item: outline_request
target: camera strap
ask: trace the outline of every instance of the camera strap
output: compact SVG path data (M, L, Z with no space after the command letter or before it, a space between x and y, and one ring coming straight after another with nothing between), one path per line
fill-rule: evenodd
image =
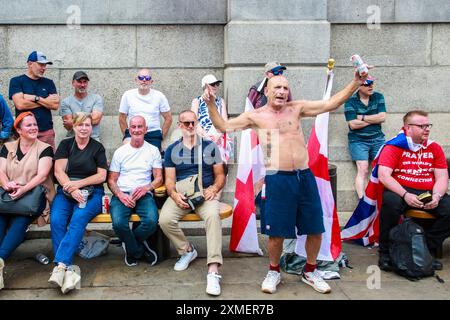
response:
M203 153L202 146L202 139L201 137L197 135L197 139L199 140L198 145L198 180L199 190L203 196L202 174L202 157Z

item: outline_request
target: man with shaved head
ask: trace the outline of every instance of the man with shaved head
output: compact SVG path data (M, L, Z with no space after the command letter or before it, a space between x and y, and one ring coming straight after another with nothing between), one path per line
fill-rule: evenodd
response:
M109 170L108 186L113 194L110 212L114 231L121 240L125 254L124 261L127 266L136 266L138 261L142 259L152 265L156 263L158 258L156 252L151 249L145 240L157 230L158 222L158 210L152 192L162 184L162 162L160 153L158 149L144 140L144 136L147 131L145 119L141 116L133 116L130 120L129 131L131 136L130 143L124 144L116 150L113 156ZM130 230L129 219L133 211L140 216L140 223L134 230Z
M155 146L160 150L162 141L166 136L170 127L172 122L172 118L168 101L164 94L159 91L152 88L153 80L149 69L140 69L135 79L138 88L132 89L125 92L122 97L119 110L119 123L123 136L124 142L129 140L130 136L127 119L129 120L136 115L140 115L144 117L147 125L147 131L144 138L149 143ZM160 115L164 120L162 129L160 123Z
M317 187L314 176L308 167L308 154L300 122L303 117L310 117L334 110L347 101L365 80L355 72L355 77L346 87L328 100L314 101L299 100L288 102L289 86L288 80L280 74L269 79L265 92L267 103L262 107L242 114L235 118L224 121L220 116L214 106L214 97L211 90L204 93L204 98L208 105L209 113L214 126L222 132L241 129L252 128L256 130L261 145L263 149L266 169L265 185L262 192L261 221L261 232L269 236L268 247L270 265L269 270L262 284L262 291L268 293L274 293L281 280L280 268L279 263L285 238L297 238L297 235L307 235L305 247L307 258L307 262L302 274L302 281L313 287L317 292L328 293L331 289L318 273L316 267L316 261L321 245L321 235L324 231L322 208Z

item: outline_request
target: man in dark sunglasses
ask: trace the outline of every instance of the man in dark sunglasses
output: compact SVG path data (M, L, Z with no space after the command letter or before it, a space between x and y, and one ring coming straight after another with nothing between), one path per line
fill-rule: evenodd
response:
M349 127L348 138L348 145L352 160L356 162L357 172L355 179L355 189L359 199L362 198L368 181L369 172L369 164L375 157L378 151L385 141L384 134L380 125L385 121L386 111L384 96L380 93L373 90L374 86L374 78L369 76L364 82L359 89L345 104L345 117Z
M274 62L268 62L265 67L264 79L253 85L249 90L248 97L250 101L255 109L259 108L263 106L267 103L267 99L264 93L264 91L267 85L267 81L274 76L278 75L282 75L286 69L286 67L277 62L273 61ZM288 101L292 101L292 96L289 90Z
M155 146L161 151L161 145L162 141L166 136L170 127L172 122L172 118L168 101L164 94L159 91L152 88L153 80L149 69L140 69L136 77L135 81L138 87L125 92L122 97L119 110L119 125L124 136L123 143L128 142L131 137L128 128L128 119L138 115L143 116L146 121L147 127L147 131L144 138L147 142ZM163 118L163 124L161 129L160 118L160 114Z

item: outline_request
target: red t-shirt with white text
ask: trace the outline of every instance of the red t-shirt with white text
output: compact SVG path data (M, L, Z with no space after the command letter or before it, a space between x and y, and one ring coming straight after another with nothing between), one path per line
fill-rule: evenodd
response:
M436 143L431 143L428 147L419 149L421 150L415 152L390 145L386 145L381 152L378 164L393 169L392 177L398 181L403 186L421 190L432 190L435 182L434 169L447 169L447 164L445 156L441 146Z

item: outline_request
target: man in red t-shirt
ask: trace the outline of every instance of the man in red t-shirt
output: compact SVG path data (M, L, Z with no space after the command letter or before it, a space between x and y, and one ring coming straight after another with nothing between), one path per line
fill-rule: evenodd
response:
M426 237L429 250L433 254L446 238L450 236L450 196L446 194L449 179L446 159L441 146L435 142L429 141L428 137L432 126L429 121L427 112L415 110L407 113L403 118L405 135L411 139L417 151L406 150L392 145L386 145L379 156L379 169L378 174L379 180L384 186L383 199L380 212L380 254L379 265L382 270L390 271L391 267L389 256L389 231L398 224L399 218L407 209L412 208L421 209L432 213L437 217L432 226L426 230ZM432 195L432 200L425 205L416 196L428 190ZM433 265L437 269L442 268L442 264L436 260Z

